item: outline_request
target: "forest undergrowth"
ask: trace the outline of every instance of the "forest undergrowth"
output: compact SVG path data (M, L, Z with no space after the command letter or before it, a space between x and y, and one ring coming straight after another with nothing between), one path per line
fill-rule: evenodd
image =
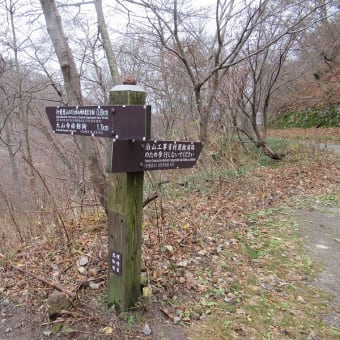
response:
M311 260L302 251L297 228L291 220L292 209L312 201L317 197L333 204L339 204L339 158L334 154L296 144L284 144L286 156L283 162L271 162L261 154L247 153L238 145L228 149L212 150L215 156L210 168L151 174L146 181L146 194L157 190L158 197L144 208L143 231L142 280L144 295L135 309L116 315L114 311L106 309L107 236L106 217L104 213L91 214L69 221L66 226L70 243L66 245L60 231L47 226L20 246L9 249L3 247L0 260L0 300L14 301L31 315L39 315L38 324L46 336L57 334L77 338L150 338L142 332L147 323L153 329L159 323L169 323L191 338L211 336L215 338L307 338L314 335L320 338L335 338L340 333L320 321L315 310L327 310L322 292L306 288L305 282L315 269ZM75 297L72 310L63 312L57 320L49 320L47 314L47 298L58 286ZM57 283L53 287L49 282Z

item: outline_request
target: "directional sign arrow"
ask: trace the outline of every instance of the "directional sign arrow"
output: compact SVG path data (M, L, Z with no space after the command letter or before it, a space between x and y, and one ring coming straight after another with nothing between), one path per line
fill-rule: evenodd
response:
M50 123L54 132L58 134L65 134L89 136L113 138L126 139L143 139L146 135L146 125L147 117L150 113L150 107L137 105L135 106L83 106L47 107L46 112Z
M173 169L184 168L191 168L196 164L204 144L200 142L176 141L157 141L117 140L112 145L112 160L111 169L108 169L108 172L136 172L141 171Z

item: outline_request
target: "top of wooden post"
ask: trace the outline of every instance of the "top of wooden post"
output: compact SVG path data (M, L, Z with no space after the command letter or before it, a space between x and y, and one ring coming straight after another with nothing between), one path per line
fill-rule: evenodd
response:
M115 91L113 92L122 91L130 91L145 92L145 89L139 85L137 85L136 78L132 75L128 74L123 77L123 84L121 85L114 85L110 92Z
M136 79L133 75L128 75L123 78L123 84L114 86L110 91L110 105L145 105L146 97L146 93L145 89L141 86L136 84Z

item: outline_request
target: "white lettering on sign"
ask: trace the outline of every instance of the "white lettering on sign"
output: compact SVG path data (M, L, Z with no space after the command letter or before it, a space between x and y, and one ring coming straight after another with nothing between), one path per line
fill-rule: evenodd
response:
M111 266L112 272L118 275L121 275L122 271L122 257L121 253L115 252L117 251L112 251L111 262Z
M89 117L93 116L94 117L108 118L109 114L109 110L99 107L84 107L86 108L78 107L74 107L68 108L62 107L64 108L57 108L56 111L56 115L59 116L66 116L70 117L72 116L76 117L83 116Z
M178 165L190 162L196 162L195 153L195 144L191 142L159 142L155 141L153 142L147 142L145 145L144 161L144 165L146 169L164 169L175 166L176 162Z
M65 107L59 108L59 106L56 110L56 132L61 133L68 133L72 134L78 132L82 134L93 135L97 136L104 135L108 133L110 129L109 122L109 110L104 108L98 107L71 107L69 108Z

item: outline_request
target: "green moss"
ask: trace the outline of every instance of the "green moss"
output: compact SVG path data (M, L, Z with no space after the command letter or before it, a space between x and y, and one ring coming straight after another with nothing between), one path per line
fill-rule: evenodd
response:
M340 127L340 105L335 105L321 108L307 108L303 110L299 110L291 111L285 113L276 118L270 122L270 128L302 128L325 127Z

